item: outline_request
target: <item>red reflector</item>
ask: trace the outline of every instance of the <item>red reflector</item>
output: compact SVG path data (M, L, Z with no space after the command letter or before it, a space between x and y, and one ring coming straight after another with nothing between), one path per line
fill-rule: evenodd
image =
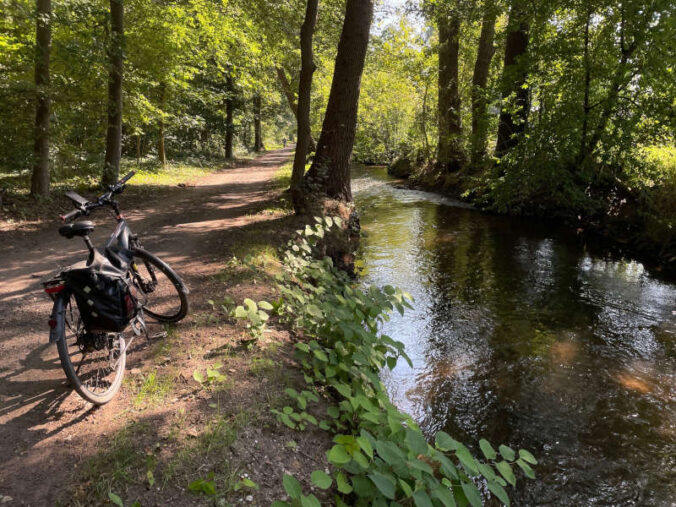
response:
M48 322L49 327L52 329L56 328L57 322L55 319L50 319Z
M48 294L52 294L57 293L61 291L65 288L65 285L57 285L53 286L45 287L45 292Z

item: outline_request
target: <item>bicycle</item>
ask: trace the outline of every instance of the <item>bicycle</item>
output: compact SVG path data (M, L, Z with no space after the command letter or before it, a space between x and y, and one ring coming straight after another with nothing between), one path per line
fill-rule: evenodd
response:
M59 228L59 234L69 239L77 236L82 238L89 252L88 259L63 269L54 277L43 283L45 292L55 301L49 320L50 343L56 343L61 364L71 385L82 398L96 405L108 403L120 388L124 374L127 352L134 338L143 334L150 340L145 321L145 316L162 323L174 323L183 319L189 311L188 288L168 264L153 254L143 249L137 235L133 234L113 197L123 191L126 184L134 175L133 171L118 182L108 187L108 191L92 202L72 191L65 193L77 209L59 218L66 224ZM80 306L86 304L73 284L69 274L95 269L105 274L106 270L115 275L128 290L123 301L133 318L119 322L118 328L92 324L92 315L99 317L93 312L82 314ZM118 224L103 248L95 249L89 237L96 227L92 221L73 221L103 207L111 208ZM127 326L131 327L132 335L128 342L123 338ZM96 302L87 300L92 305Z

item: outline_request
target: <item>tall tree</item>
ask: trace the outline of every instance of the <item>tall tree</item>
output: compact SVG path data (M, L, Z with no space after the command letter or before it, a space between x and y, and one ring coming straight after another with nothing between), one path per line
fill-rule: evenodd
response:
M298 106L290 83L286 71L283 67L276 65L276 71L280 85L289 105L290 108L295 117L297 117L298 111ZM301 30L301 59L302 57L303 46L302 41L302 28Z
M225 100L226 114L225 137L225 159L233 159L234 121L234 115L235 99L234 80L232 76L232 71L228 70L226 77L226 96Z
M123 17L123 0L110 0L110 13L111 27L110 42L108 50L109 66L108 97L108 124L107 128L105 161L102 182L105 186L115 183L119 178L119 169L121 154L122 112L123 105L122 94L124 36Z
M307 0L305 18L300 31L301 61L301 67L299 80L298 103L296 110L297 130L297 142L293 165L291 181L291 194L294 208L297 213L302 212L303 205L302 192L302 182L305 171L306 159L311 140L310 119L310 107L312 79L316 66L314 62L313 43L312 39L316 23L318 6L318 0Z
M261 98L260 94L255 94L253 98L253 105L254 127L254 151L259 152L263 150L262 134L261 119Z
M438 63L439 67L438 88L439 137L437 151L437 165L446 172L455 172L463 167L465 160L465 155L462 145L461 102L459 90L459 49L460 19L459 14L455 8L449 13L444 9L437 13L437 20L439 36Z
M31 194L35 196L45 196L49 194L50 177L49 172L49 134L50 112L50 92L49 88L50 78L49 66L50 62L51 42L51 0L37 0L37 7L35 65L36 106L34 138L34 163L31 184Z
M492 1L487 0L485 4L472 81L471 101L472 111L471 154L471 162L474 167L480 166L486 156L486 146L488 131L487 104L487 85L490 66L495 50L494 42L497 11Z
M507 30L502 81L502 94L503 102L510 102L502 106L499 121L495 154L499 157L503 156L518 143L518 135L526 129L528 117L529 101L529 91L526 85L528 70L527 53L529 41L529 23L527 14L521 0L514 0L511 5ZM515 102L510 101L513 96Z
M313 163L306 177L306 181L328 197L349 202L352 198L350 178L350 164L355 135L361 80L369 38L369 32L373 15L374 0L347 0L343 25L337 52L332 83L324 120Z

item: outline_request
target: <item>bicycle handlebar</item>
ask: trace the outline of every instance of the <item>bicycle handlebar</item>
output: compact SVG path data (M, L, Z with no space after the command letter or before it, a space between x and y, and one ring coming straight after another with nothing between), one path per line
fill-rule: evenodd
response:
M113 205L115 210L117 210L117 204L111 201L111 197L115 194L122 192L126 183L136 174L136 171L132 171L113 185L109 186L109 191L101 195L96 202L88 202L83 204L77 209L59 217L64 222L69 222L83 215L87 215L94 209L107 205Z

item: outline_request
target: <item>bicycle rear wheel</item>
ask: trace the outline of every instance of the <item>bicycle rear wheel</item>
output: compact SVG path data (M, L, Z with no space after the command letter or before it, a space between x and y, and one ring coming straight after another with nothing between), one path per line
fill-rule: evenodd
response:
M110 401L120 388L124 374L126 362L126 351L124 338L118 333L89 333L85 330L73 295L65 293L60 297L67 298L64 306L65 310L64 327L62 337L57 343L57 348L62 366L71 385L82 398L96 405L102 405Z
M167 322L171 323L180 321L186 316L189 310L189 305L187 296L188 290L180 278L169 265L154 255L140 248L134 248L132 253L134 258L131 268L132 278L136 287L142 294L141 298L144 314L160 322Z

